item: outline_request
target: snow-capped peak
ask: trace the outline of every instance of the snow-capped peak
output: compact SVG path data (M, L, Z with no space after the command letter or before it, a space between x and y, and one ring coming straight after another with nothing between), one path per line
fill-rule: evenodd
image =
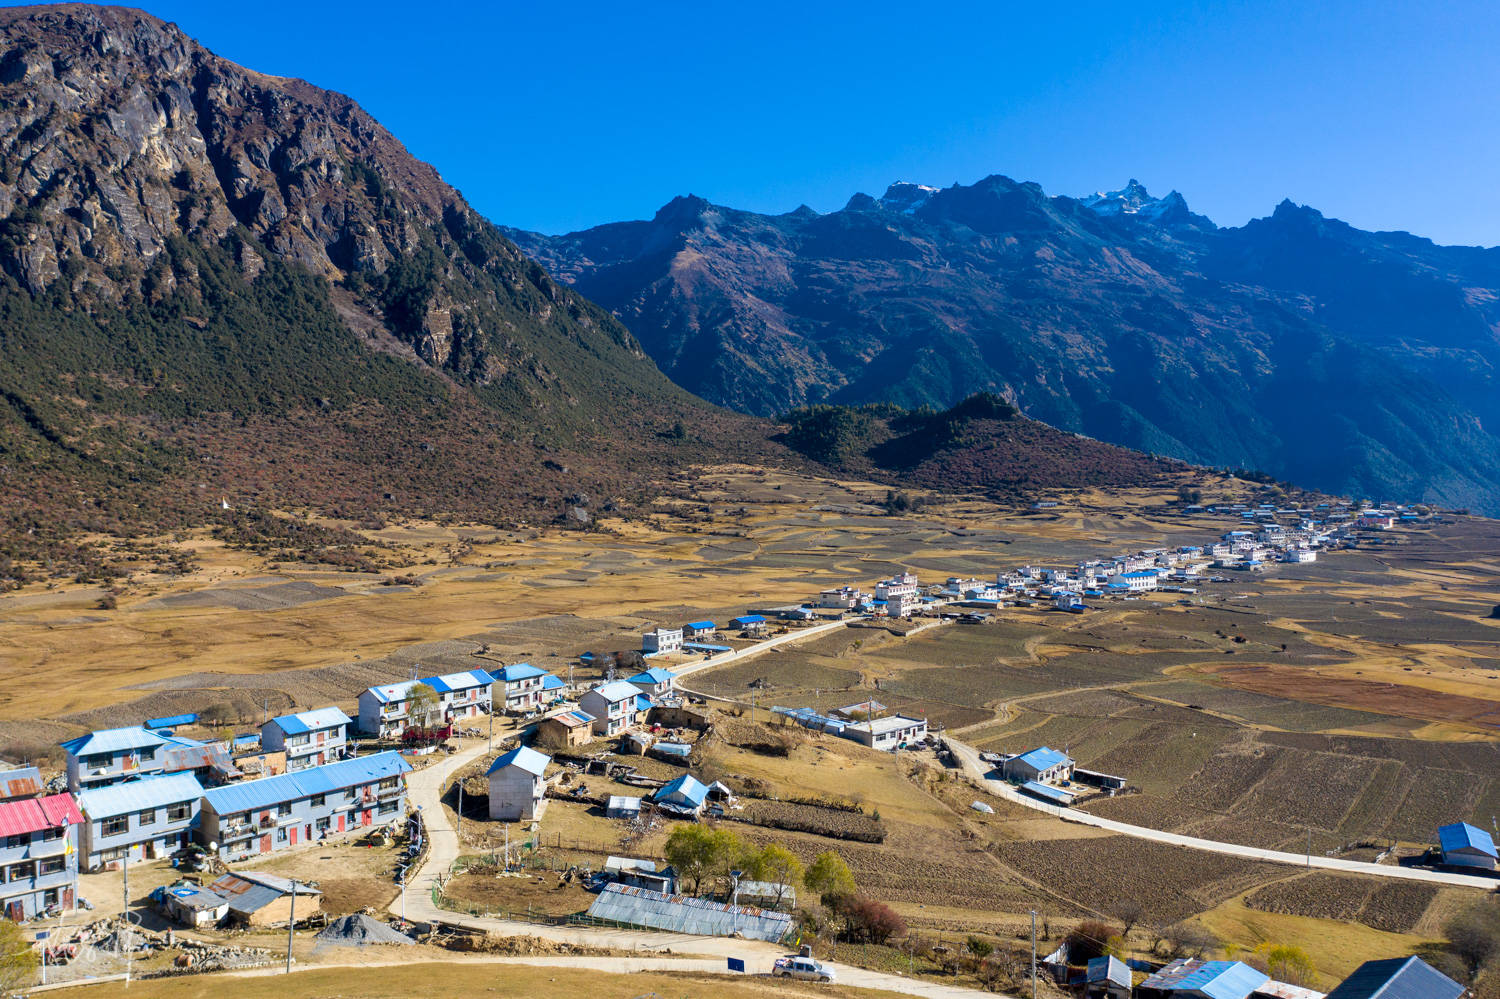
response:
M1098 192L1081 200L1084 205L1101 215L1108 216L1128 215L1151 221L1186 218L1190 214L1184 198L1175 190L1161 198L1153 198L1139 181L1132 178L1124 188L1109 192Z
M889 186L883 197L879 200L879 204L886 209L910 215L915 213L933 195L939 192L939 188L907 182L897 182Z

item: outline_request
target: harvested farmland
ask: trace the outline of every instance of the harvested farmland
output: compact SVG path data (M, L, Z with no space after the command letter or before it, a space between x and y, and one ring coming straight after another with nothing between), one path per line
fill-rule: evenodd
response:
M1386 882L1329 873L1314 873L1271 884L1250 893L1245 899L1246 906L1260 911L1308 917L1355 921L1379 930L1398 933L1412 932L1438 894L1437 886L1413 882Z
M858 811L823 807L806 803L761 799L749 799L743 812L733 813L728 817L767 828L801 832L842 840L870 843L881 843L886 839L886 829L880 820Z

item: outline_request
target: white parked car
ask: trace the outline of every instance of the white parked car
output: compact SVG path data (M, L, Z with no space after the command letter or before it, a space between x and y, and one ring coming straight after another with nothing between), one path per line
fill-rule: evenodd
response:
M791 956L777 959L772 970L773 976L832 983L836 980L836 973L833 967L811 958Z

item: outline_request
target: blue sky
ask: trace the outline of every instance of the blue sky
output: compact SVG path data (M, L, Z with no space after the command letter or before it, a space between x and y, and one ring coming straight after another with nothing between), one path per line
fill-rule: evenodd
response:
M1228 226L1268 213L1285 196L1368 229L1405 229L1449 243L1500 245L1500 15L1493 3L1326 2L1049 4L687 3L290 3L274 0L245 5L166 0L147 6L220 54L263 72L294 76L350 94L496 222L554 233L652 213L674 195L692 192L721 203L762 211L839 208L856 190L876 194L897 178L945 186L995 173L1038 182L1050 193L1083 194L1138 178L1157 195L1178 188L1193 208Z

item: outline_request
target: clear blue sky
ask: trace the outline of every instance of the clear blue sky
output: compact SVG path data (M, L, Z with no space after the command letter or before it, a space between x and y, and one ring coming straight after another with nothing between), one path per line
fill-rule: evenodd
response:
M1365 228L1409 230L1442 242L1500 245L1500 9L1491 2L1056 3L632 3L260 2L253 5L161 0L148 8L228 58L264 72L295 76L351 95L496 222L554 233L652 213L674 195L692 192L732 206L764 211L839 208L856 190L877 194L897 178L946 186L996 173L1038 182L1050 193L1083 194L1138 178L1157 195L1178 188L1193 208L1228 226L1268 213L1285 196Z

